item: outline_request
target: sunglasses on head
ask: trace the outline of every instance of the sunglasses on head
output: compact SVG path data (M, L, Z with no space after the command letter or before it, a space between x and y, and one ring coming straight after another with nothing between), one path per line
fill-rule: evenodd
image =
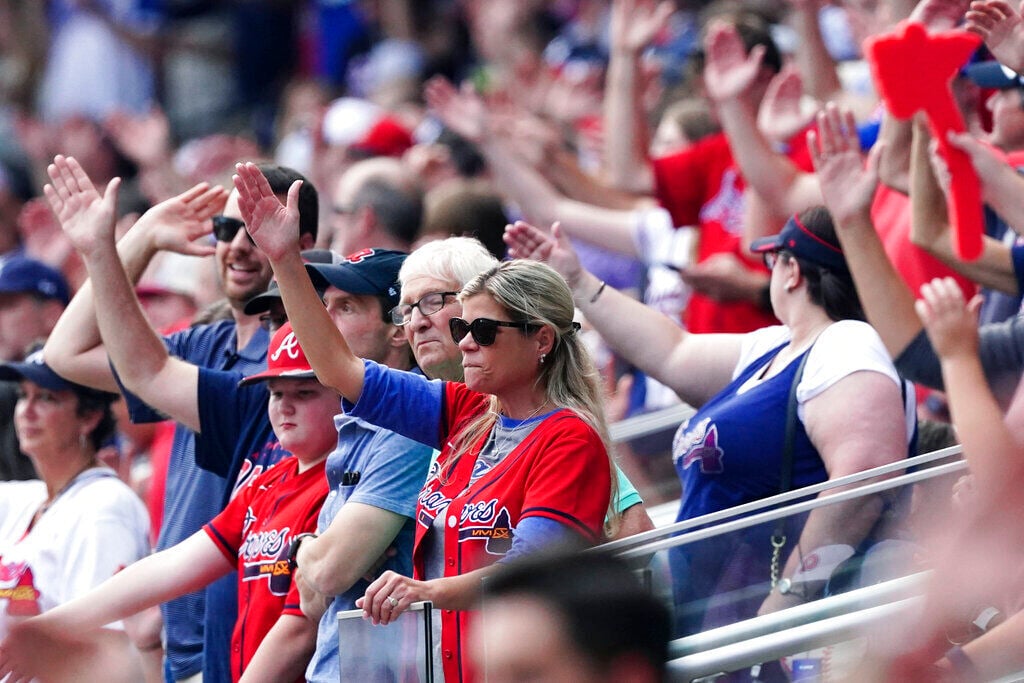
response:
M229 242L233 241L239 229L244 229L246 224L242 220L222 215L216 215L211 218L213 229L213 233L217 241L225 242ZM250 244L255 245L250 235L246 232Z
M525 323L491 320L487 318L477 318L471 324L462 318L454 317L449 320L449 327L454 342L459 343L465 338L467 334L471 334L475 342L482 347L492 345L495 341L498 327L505 327L516 328L528 334L539 329L540 325Z

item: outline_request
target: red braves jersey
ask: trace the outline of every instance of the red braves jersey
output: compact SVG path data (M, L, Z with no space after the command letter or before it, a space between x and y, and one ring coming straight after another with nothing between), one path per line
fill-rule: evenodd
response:
M486 567L501 559L511 547L514 530L521 519L532 516L548 517L595 541L600 537L610 497L610 467L606 449L598 434L572 411L560 410L543 420L510 454L470 485L476 457L485 442L485 436L472 450L426 482L418 500L414 554L414 576L422 579L425 561L424 538L437 514L445 508L444 576L455 576ZM446 682L473 680L463 653L468 613L446 610L442 612L442 655ZM447 444L458 429L487 409L488 397L472 391L460 383L446 383L441 441ZM452 447L446 445L438 460L444 463Z
M263 639L282 614L302 615L297 587L293 586L287 558L290 541L298 534L316 531L318 514L328 493L323 461L299 474L296 457L289 457L255 479L237 494L223 511L203 528L229 560L238 564L238 615L232 638L231 664L233 680L238 680Z
M697 262L702 262L714 254L732 252L751 270L764 270L760 264L751 262L742 248L744 193L745 184L738 167L735 163L726 136L721 132L703 139L681 152L652 160L657 198L670 213L675 226L696 226L699 231ZM777 323L774 316L749 302L720 302L695 292L687 305L683 321L690 332L742 333ZM811 170L803 132L794 137L788 156L801 168Z

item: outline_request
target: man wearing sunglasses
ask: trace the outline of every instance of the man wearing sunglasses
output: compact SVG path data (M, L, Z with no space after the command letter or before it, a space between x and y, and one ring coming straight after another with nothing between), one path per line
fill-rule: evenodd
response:
M153 208L118 244L118 253L129 281L136 282L157 250L171 247L192 255L214 255L220 284L232 310L232 318L191 328L162 339L168 353L199 367L246 375L264 370L269 334L260 327L258 317L244 314L245 301L267 289L271 273L266 261L241 228L236 192L198 186ZM201 673L206 681L230 681L228 650L234 621L233 580L214 584L205 592L194 593L162 605L166 642L165 678L169 681L183 681ZM216 473L197 467L193 431L181 423L176 429L169 460L163 519L157 550L169 547L191 536L223 508L225 493L233 488L222 472ZM111 391L119 390L97 327L92 287L90 283L81 289L48 341L52 342L44 352L48 363L59 374L78 383ZM76 198L81 211L105 201L75 160L58 157L49 170L54 189ZM317 191L307 181L299 195L301 242L309 248L315 240L318 217ZM133 422L161 421L166 417L132 393L124 391ZM283 167L265 166L273 190L284 196L292 182L302 175ZM83 217L67 202L54 207L66 230ZM213 249L195 240L211 229L208 220L215 216L217 243ZM182 392L168 391L163 398L179 397ZM216 606L206 609L207 595ZM62 201L59 193L52 198Z

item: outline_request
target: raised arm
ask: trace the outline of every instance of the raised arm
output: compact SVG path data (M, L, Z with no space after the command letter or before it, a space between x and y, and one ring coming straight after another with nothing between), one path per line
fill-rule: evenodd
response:
M210 232L209 218L223 208L227 193L223 188L202 183L181 194L150 209L118 243L118 252L128 279L136 283L156 252L163 249L204 257L214 252L214 247L194 241ZM118 391L110 371L107 355L101 344L91 283L86 282L69 305L49 337L44 353L47 363L59 374L75 382L111 391ZM100 196L75 159L58 156L48 170L52 185L66 177L82 178L77 185L80 201L93 202ZM75 217L77 209L63 203L53 204L62 198L52 193L46 195L62 225Z
M912 215L910 236L912 243L926 251L960 274L984 286L1015 295L1019 288L1015 274L1009 247L999 241L987 236L983 240L983 249L980 257L972 261L963 261L956 255L946 206L947 198L932 168L934 163L948 179L948 170L934 148L929 159L930 136L925 126L917 122L914 127L911 160L911 201Z
M799 70L803 76L808 94L820 103L834 99L843 92L835 62L826 47L819 21L819 13L823 3L818 0L789 0L789 22L797 36L794 59Z
M119 179L112 180L101 198L81 168L73 162L57 166L46 194L55 210L63 217L61 221L65 234L81 255L93 284L92 294L97 324L108 355L125 386L145 402L198 431L198 368L169 355L161 338L149 325L118 255L114 240L116 202Z
M686 402L695 406L701 405L728 384L740 353L741 335L717 334L690 335L662 314L606 285L581 267L565 233L556 224L549 235L528 224L519 222L506 228L506 242L513 257L528 258L546 262L564 277L571 288L577 305L589 321L618 353L656 380L670 387Z
M762 76L764 46L755 46L748 55L736 28L722 21L715 21L709 29L705 42L706 63L704 77L708 95L714 100L721 124L729 140L730 147L746 181L753 187L776 214L788 216L821 201L813 175L803 173L784 155L775 151L757 127L757 104L751 97L751 91Z
M648 135L640 90L640 57L642 52L665 26L673 10L673 2L656 3L651 0L613 0L611 12L611 34L612 46L608 70L606 92L604 103L604 130L610 133L606 136L604 165L605 179L614 187L630 191L650 192L653 186L653 178L647 158Z
M951 278L933 280L922 287L922 299L917 302L916 310L940 359L951 415L966 458L975 477L979 505L994 506L1015 496L1024 472L1024 391L1018 388L1005 418L985 378L978 355L977 311L980 306L980 297L975 297L968 306L959 287Z
M481 149L496 180L496 185L517 204L528 219L538 224L550 224L558 220L567 232L574 238L586 240L603 248L633 256L638 255L633 235L634 211L615 211L576 201L565 197L544 178L542 174L519 158L505 141L493 138L481 145Z
M334 389L352 403L356 403L362 391L365 371L362 360L353 353L323 305L307 273L300 253L299 234L298 193L302 181L296 181L289 189L285 206L276 197L266 179L254 163L237 164L234 184L239 193L239 208L252 239L269 259L282 296L282 300L297 337L320 382Z
M878 181L878 163L881 150L878 145L873 148L865 168L852 114L830 103L818 116L818 133L809 133L809 146L826 205L831 214L862 304L868 320L878 332L891 356L896 357L922 329L914 314L914 296L890 261L872 222L870 207Z

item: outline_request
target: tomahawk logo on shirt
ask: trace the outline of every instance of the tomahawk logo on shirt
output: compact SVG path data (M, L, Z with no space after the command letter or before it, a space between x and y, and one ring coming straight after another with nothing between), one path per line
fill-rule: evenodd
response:
M699 463L700 471L707 474L715 474L723 472L723 462L724 452L718 445L718 434L717 427L711 423L710 418L705 418L694 426L690 426L676 435L672 450L675 462L685 470L695 463Z
M505 555L511 547L512 541L512 532L509 513L506 507L497 508L498 498L487 501L479 501L467 504L462 510L459 537L459 542L486 540L485 550L488 554L497 555Z
M7 604L4 609L9 615L26 617L41 614L39 603L40 592L35 588L33 573L27 563L21 562L4 563L0 560L0 600L8 600Z
M278 530L274 529L257 532L248 536L239 550L239 556L243 562L242 581L267 580L270 592L277 596L286 596L291 586L291 574L288 566L287 555L291 538L291 531L289 527Z

